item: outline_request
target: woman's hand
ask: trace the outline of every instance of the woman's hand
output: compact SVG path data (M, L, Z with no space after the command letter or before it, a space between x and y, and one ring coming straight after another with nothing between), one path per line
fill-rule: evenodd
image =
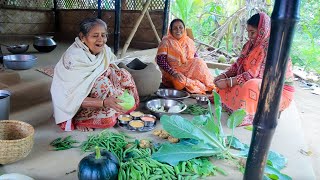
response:
M180 73L177 73L177 72L173 74L173 77L177 79L181 82L185 82L185 76Z
M214 80L214 82L215 82L222 79L226 79L227 78L225 74L221 74L217 76Z
M126 110L123 109L122 106L121 107L118 103L124 102L123 101L116 98L116 96L110 96L103 100L103 106L107 108L111 108L118 112L123 113L127 112L126 111Z
M217 88L222 89L228 88L228 81L227 83L228 79L222 79L220 80L215 81L215 84Z

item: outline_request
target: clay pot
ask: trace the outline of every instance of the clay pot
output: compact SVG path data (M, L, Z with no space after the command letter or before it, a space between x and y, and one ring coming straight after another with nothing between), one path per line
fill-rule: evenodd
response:
M155 64L151 63L145 63L142 67L145 66L144 68L141 68L141 66L137 67L136 65L136 69L134 69L128 68L131 67L135 67L131 65L133 64L128 63L132 66L128 66L121 62L118 66L127 70L132 76L134 80L137 87L138 93L140 97L147 97L154 94L159 88L161 83L161 73L157 68ZM140 64L141 61L137 63Z
M35 36L33 45L35 49L39 51L40 52L49 52L53 51L56 47L57 46L56 42L52 39L54 37L52 36Z

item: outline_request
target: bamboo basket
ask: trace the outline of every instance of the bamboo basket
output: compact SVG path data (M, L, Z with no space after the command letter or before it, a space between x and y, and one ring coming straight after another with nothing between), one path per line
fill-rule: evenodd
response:
M0 120L0 164L6 164L15 162L24 158L30 153L34 143L34 127L29 124L21 121L15 120Z

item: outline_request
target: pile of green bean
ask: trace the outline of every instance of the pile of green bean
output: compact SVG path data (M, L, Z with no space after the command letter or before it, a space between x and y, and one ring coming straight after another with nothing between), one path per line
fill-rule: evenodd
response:
M199 115L204 115L210 112L209 109L202 106L198 104L191 104L190 106L189 104L185 111L182 112L186 114Z
M152 149L148 148L145 149L139 148L135 145L131 146L131 147L124 151L123 156L124 161L120 165L119 173L118 178L120 180L131 180L129 179L145 180L168 179L168 180L173 179L179 180L180 179L196 179L200 177L186 164L190 161L180 163L176 166L173 166L159 162L151 158Z
M125 147L128 143L126 140L127 136L124 134L116 133L105 130L95 135L90 135L88 136L88 140L84 141L81 145L81 151L84 152L90 152L95 150L94 148L97 146L103 149L105 149L113 153L118 157L120 161L122 161L122 157Z
M54 140L49 144L55 148L53 150L57 151L70 149L72 148L79 147L77 146L72 145L80 142L77 142L79 141L73 140L71 136L66 136L68 137L62 138L60 137Z

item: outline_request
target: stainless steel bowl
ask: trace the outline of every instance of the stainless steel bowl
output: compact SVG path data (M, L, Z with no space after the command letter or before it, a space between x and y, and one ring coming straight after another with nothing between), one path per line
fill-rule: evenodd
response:
M29 45L23 44L19 44L21 45L16 45L8 46L7 49L8 51L14 54L19 54L23 53L27 51L29 47Z
M144 113L140 111L134 111L130 112L130 114L133 118L135 120L140 119L141 116L145 114Z
M190 94L189 93L185 91L181 91L173 89L158 89L158 91L156 93L158 96L164 98L169 99L173 99L177 100L184 99L190 97Z
M133 120L131 121L130 121L128 125L131 130L135 130L142 131L144 127L144 121L140 120ZM134 126L135 123L141 124L141 126Z
M3 63L6 68L16 70L24 70L32 68L36 62L37 58L35 55L28 55L25 54L21 55L7 55L3 56Z
M148 101L146 104L146 108L154 115L158 118L159 118L163 115L169 115L178 114L184 111L187 107L187 105L180 101L171 99L155 99ZM168 110L174 106L179 106L181 107L180 110L174 113L169 113ZM159 109L162 109L163 107L164 112L159 111Z
M145 114L140 117L140 118L143 122L144 120L144 125L148 127L153 126L154 125L157 118L153 115L149 114ZM145 117L155 119L153 121L149 120L146 120L144 119Z
M205 96L198 96L197 95L196 100L199 105L208 105L209 101L209 98Z
M124 114L123 115L119 115L118 117L118 121L122 124L127 124L134 118L130 115Z

